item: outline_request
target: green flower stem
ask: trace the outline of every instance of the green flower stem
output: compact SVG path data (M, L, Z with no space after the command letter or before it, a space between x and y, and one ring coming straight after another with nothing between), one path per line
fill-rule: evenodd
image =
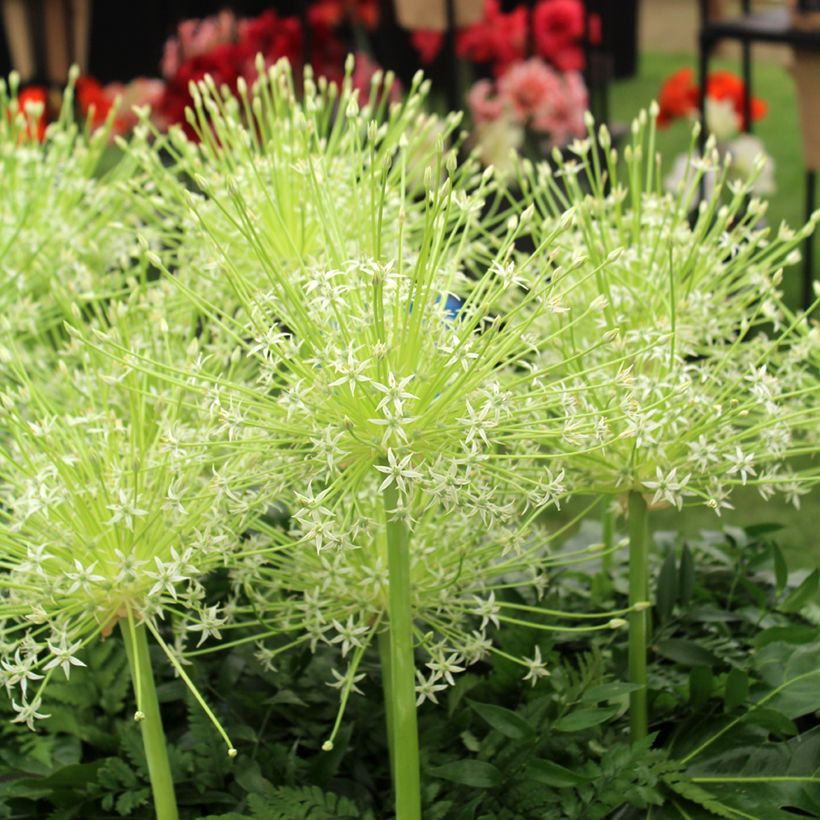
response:
M385 711L391 772L394 776L393 764L395 755L394 748L394 738L392 706L393 701L391 671L391 643L389 631L385 630L378 634L378 643L384 700L387 707Z
M647 667L647 648L649 628L649 608L633 611L629 617L629 678L631 683L640 685L641 689L630 693L630 725L632 742L638 742L648 735ZM640 493L634 491L629 493L629 605L633 606L648 601L649 521L647 505Z
M145 624L135 625L130 618L120 620L120 627L125 645L134 689L137 700L137 713L134 718L140 718L140 725L147 761L157 820L178 820L178 812L165 739L153 675Z
M389 702L387 706L392 716L394 783L397 820L421 820L418 735L416 713L415 672L410 567L409 535L405 522L393 518L392 513L398 506L399 497L396 486L392 484L383 491L387 541L389 581Z

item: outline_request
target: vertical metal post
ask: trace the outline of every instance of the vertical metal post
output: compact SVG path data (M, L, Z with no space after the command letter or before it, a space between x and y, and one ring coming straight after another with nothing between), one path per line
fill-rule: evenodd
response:
M454 0L445 0L446 20L445 43L445 50L447 85L447 98L449 110L461 110L464 101L460 99L459 67L456 52L456 17Z
M814 274L813 265L814 235L810 235L805 239L804 254L803 287L803 304L806 309L813 302L813 284ZM805 222L810 219L815 207L816 183L816 170L807 168L806 177Z
M707 30L709 24L706 20L699 36L699 94L700 132L698 138L698 153L703 157L707 138L706 115L706 87L709 58L713 40ZM698 201L704 201L706 194L706 180L704 175L699 182Z
M751 102L752 94L751 86L752 82L751 42L745 38L742 42L742 70L744 86L743 107L744 127L744 131L748 133L752 132Z

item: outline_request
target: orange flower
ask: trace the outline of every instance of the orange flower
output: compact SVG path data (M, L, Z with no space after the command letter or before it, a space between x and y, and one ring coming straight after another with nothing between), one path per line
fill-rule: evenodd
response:
M659 108L658 125L664 127L674 120L683 117L691 116L697 113L699 101L699 87L694 81L694 71L687 66L674 73L664 82L658 98ZM717 101L730 101L739 120L741 129L745 130L746 126L743 115L743 102L745 86L742 80L730 71L721 70L710 73L707 79L706 94L707 98ZM766 102L757 98L751 98L751 118L754 122L765 116L768 110Z

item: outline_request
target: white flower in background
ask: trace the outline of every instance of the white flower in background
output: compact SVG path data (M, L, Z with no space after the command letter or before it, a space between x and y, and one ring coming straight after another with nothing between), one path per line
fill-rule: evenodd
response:
M679 194L686 199L696 202L701 201L700 187L701 181L695 182L697 175L693 162L692 154L683 153L676 156L672 162L671 170L664 178L664 189L671 194ZM701 176L705 199L709 199L714 195L716 183L716 175L715 170L709 169Z
M775 164L771 155L766 152L763 144L759 137L744 133L738 135L727 144L726 151L732 158L731 172L735 178L744 179L756 175L752 189L753 193L760 196L768 196L774 193L776 189L775 178Z
M728 98L722 100L706 97L706 128L708 133L712 134L719 143L724 143L733 138L740 130L741 122L735 110L734 102Z
M516 164L516 157L518 152L524 144L524 128L511 117L507 115L502 115L498 119L481 123L475 126L473 133L473 141L482 163L486 166L493 166L502 177L506 177L512 173Z

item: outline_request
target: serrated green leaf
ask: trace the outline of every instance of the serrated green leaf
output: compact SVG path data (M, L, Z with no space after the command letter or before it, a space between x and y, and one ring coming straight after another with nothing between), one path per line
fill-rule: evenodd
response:
M493 765L484 761L467 759L448 763L441 766L429 769L429 773L436 777L463 785L475 788L491 788L499 786L503 781L503 777L501 771Z
M528 761L525 770L525 779L556 788L561 788L581 785L590 782L590 778L584 776L565 767L550 761L536 758Z
M535 731L531 724L514 711L492 704L482 704L468 699L469 706L487 723L494 729L506 737L515 740L523 740L533 738Z
M710 811L718 817L736 820L737 812L724 804L711 792L688 780L676 778L665 779L666 785L678 795Z
M552 727L555 731L564 732L572 732L584 730L601 724L607 721L617 713L618 707L608 707L606 708L585 708L577 709L562 717L553 723Z

